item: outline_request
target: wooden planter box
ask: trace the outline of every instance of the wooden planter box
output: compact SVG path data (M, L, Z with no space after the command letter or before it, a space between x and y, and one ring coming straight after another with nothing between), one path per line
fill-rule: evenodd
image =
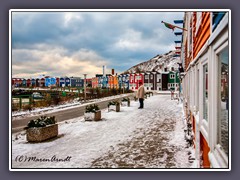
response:
M120 112L120 104L116 105L111 105L108 107L108 111L113 110L117 112Z
M131 107L130 106L130 101L122 101L122 105L125 106Z
M98 112L93 113L95 112L85 113L84 112L84 117L85 121L97 121L101 120L101 111L96 111Z
M34 127L27 129L26 134L28 143L29 142L41 142L52 138L58 136L58 124L51 124L53 125L49 125L45 127Z

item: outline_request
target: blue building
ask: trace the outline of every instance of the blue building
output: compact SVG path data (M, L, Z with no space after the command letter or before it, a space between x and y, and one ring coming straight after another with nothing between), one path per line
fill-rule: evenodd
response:
M104 77L103 76L99 76L98 79L98 87L101 88L103 87L103 79Z
M59 82L59 86L61 87L65 87L65 78L64 77L60 77Z
M73 87L83 87L83 82L81 78L82 77L70 77L70 86Z
M118 83L119 89L122 89L123 87L123 75L118 75L117 79L118 77Z
M107 76L102 76L101 79L101 87L103 88L107 88L108 80Z
M31 80L31 86L34 87L36 86L36 81L33 77Z
M123 74L119 76L122 76L120 77L119 77L118 81L119 79L118 83L119 81L119 87L122 88L124 87L125 89L129 90L129 74Z
M65 85L66 87L70 87L71 85L70 78L66 77L65 78Z
M26 86L27 82L26 79L22 79L22 87L26 87L27 85Z
M56 78L55 77L51 77L50 86L56 86Z
M56 86L56 78L54 77L45 77L45 87Z
M45 87L49 87L51 83L51 78L49 77L45 77Z

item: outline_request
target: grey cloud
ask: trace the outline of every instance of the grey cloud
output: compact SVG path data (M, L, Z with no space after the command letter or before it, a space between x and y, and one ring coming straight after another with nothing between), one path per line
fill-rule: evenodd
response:
M118 69L124 71L127 66L132 66L141 61L150 59L157 54L166 53L166 51L172 50L171 47L176 39L175 35L160 22L163 20L172 24L174 19L179 19L183 18L183 13L163 12L93 12L78 12L67 15L59 12L49 13L44 12L26 13L17 12L13 15L12 24L13 64L15 63L20 65L26 62L34 61L39 71L46 70L56 73L58 69L55 68L54 60L55 56L53 56L54 52L61 58L69 58L74 60L79 63L88 62L100 67L103 63L113 67L118 65ZM135 32L141 34L135 39L131 39L134 37L128 36L128 32ZM49 53L51 56L52 60L46 58ZM47 66L40 64L47 63L48 59L50 61ZM28 50L28 53L22 53L23 49ZM126 47L133 45L132 49ZM123 46L115 46L120 43ZM124 65L120 65L124 60ZM39 61L37 64L35 61ZM63 73L69 73L67 71Z

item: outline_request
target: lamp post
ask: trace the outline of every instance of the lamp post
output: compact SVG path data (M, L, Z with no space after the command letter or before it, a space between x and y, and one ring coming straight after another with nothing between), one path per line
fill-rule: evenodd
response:
M84 76L84 102L86 102L86 78L87 74L83 74Z
M125 84L125 75L122 75L121 77L123 90L123 94L124 94Z

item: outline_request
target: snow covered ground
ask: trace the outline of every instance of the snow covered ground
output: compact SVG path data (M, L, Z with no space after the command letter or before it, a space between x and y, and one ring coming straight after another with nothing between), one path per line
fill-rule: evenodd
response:
M138 109L139 103L131 100L131 107L121 106L121 112L109 111L106 109L102 110L102 121L94 122L85 121L83 116L63 122L59 123L59 135L56 139L40 143L27 143L26 136L24 131L12 135L12 168L194 168L194 160L191 160L193 149L192 147L188 147L184 138L184 122L182 118L182 105L177 103L177 101L171 100L169 95L154 95L144 101L144 109ZM61 159L66 161L59 161Z

